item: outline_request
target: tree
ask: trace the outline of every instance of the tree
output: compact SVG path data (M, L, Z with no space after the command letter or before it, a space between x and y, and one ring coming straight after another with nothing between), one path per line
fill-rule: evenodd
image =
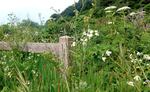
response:
M20 26L27 27L40 28L40 25L38 23L34 22L29 19L25 20L22 20L19 25Z

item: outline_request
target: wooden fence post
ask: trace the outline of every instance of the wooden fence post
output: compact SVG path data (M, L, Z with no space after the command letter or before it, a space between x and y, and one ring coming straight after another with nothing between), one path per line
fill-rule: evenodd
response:
M73 39L71 37L67 36L63 36L59 38L59 45L60 43L59 52L59 56L60 60L62 60L64 64L64 68L67 69L69 64L70 64L70 58L69 54L70 56L69 51L71 47L72 41Z
M69 51L70 53L69 49L70 50L73 39L71 37L67 36L63 36L59 38L59 43L26 43L24 46L20 45L21 49L20 50L27 52L39 53L48 52L50 51L54 54L59 57L59 59L63 62L64 66L64 69L67 69L70 64L70 55ZM11 47L10 43L4 42L0 42L0 50L12 50L12 45Z

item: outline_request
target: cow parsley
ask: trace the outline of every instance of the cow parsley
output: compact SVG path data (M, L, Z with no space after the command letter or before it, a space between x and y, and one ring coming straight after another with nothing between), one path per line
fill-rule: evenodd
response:
M123 6L125 7L122 7L118 9L117 8L117 12L123 11L131 9L131 8L127 6Z
M109 10L118 8L115 6L110 6L108 7L107 7L103 10Z

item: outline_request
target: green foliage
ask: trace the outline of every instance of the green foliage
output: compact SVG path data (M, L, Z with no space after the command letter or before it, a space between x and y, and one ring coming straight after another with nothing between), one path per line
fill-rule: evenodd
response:
M25 20L21 20L23 21L17 25L19 26L24 27L28 26L29 27L37 28L40 28L40 25L38 23L34 22L29 19Z
M72 47L70 51L71 65L68 67L67 72L62 71L62 64L54 56L49 53L40 54L36 54L23 52L17 50L16 46L13 51L0 51L0 91L5 92L149 92L150 84L150 40L150 31L149 27L150 19L148 11L144 15L142 11L136 10L132 10L138 8L143 7L148 10L148 3L144 0L130 1L132 0L120 0L116 1L108 0L96 0L91 2L91 0L79 0L80 2L76 5L80 5L77 10L76 8L71 6L67 12L68 13L64 13L65 17L60 14L58 19L51 19L47 21L44 25L40 25L29 20L25 20L19 23L15 21L18 19L12 15L10 15L10 23L5 25L0 26L0 39L5 41L9 41L13 42L17 46L20 42L25 43L30 41L39 42L55 42L60 36L64 35L68 35L74 38L74 46L72 43ZM111 5L118 5L116 9L112 10L113 11L107 14L104 8ZM132 8L129 10L123 10L119 12L117 11L118 7L126 6L127 4ZM66 17L70 12L76 16ZM135 15L131 15L131 11L135 11ZM84 9L82 11L82 7L89 7ZM88 2L90 6L86 5Z

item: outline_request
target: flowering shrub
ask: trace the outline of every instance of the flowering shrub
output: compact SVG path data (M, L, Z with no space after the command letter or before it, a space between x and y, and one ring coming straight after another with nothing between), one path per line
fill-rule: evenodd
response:
M115 6L111 6L104 9L106 14L106 20L103 24L101 23L93 25L88 25L99 31L95 32L94 30L88 29L89 30L83 32L81 36L79 41L77 40L76 44L73 48L73 68L72 72L84 79L87 80L88 87L86 87L84 91L89 88L89 90L92 85L99 85L94 89L96 90L100 90L97 92L105 91L118 92L122 91L123 92L135 92L148 91L149 87L150 73L150 66L149 68L150 62L150 56L149 54L150 48L148 39L150 39L149 29L145 29L144 27L140 26L136 26L132 21L128 20L128 16L136 16L140 13L136 12L132 12L131 8L127 6L122 7L117 9L117 7ZM143 16L142 22L140 22L142 26L145 22ZM92 80L88 79L89 76ZM126 13L127 10L131 10L127 12ZM78 71L80 72L75 72ZM90 91L93 92L95 91Z

